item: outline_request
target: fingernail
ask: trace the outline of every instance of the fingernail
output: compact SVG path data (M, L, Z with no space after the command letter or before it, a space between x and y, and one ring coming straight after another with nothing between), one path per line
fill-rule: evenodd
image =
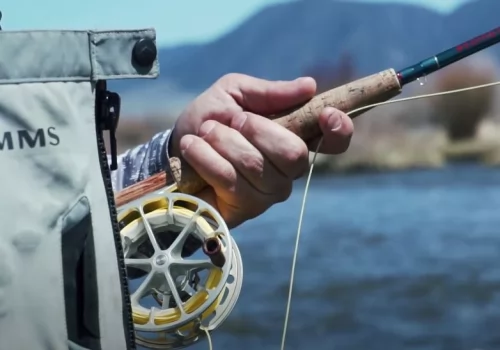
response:
M305 76L301 77L300 77L294 80L297 82L303 84L307 82L313 81L315 80L311 77Z
M209 121L205 121L200 127L198 133L199 137L203 137L209 134L216 125L216 122L212 120L207 120Z
M335 131L339 130L342 126L342 115L339 113L338 113L335 112L331 113L328 119L328 127L333 131Z
M192 143L194 139L194 138L189 135L185 135L180 141L180 147L181 153L184 153L189 148Z

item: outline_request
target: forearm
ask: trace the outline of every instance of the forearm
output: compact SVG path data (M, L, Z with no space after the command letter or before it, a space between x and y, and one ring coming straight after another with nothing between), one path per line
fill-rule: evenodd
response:
M118 165L117 169L111 172L111 177L114 192L117 192L127 187L145 179L165 169L168 162L167 145L171 130L166 130L153 136L151 140L128 150L121 154L117 158ZM108 163L110 163L110 158L108 155Z

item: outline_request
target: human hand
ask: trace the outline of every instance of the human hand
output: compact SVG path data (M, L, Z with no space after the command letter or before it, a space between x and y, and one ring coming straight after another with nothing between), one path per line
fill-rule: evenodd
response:
M294 181L305 173L308 167L309 150L315 151L320 138L306 143L292 132L272 121L269 116L282 113L311 99L316 94L316 84L313 78L304 77L293 81L268 81L241 74L228 74L220 79L198 97L186 108L177 121L172 134L169 149L170 156L181 155L207 183L209 187L196 195L216 207L230 228L234 227L265 212L272 205L284 201L290 196ZM346 152L354 129L352 121L345 113L333 108L325 108L319 116L319 123L324 138L320 149L320 153L335 154Z

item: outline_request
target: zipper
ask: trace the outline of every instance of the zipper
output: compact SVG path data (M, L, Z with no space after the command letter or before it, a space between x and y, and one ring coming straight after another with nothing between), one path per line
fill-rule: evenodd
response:
M105 130L109 131L110 141L110 150L112 161L111 170L117 169L117 157L115 133L120 111L120 96L116 93L107 91L107 85L105 80L99 80L96 84L96 101L95 105L96 127L96 131L100 165L105 187L112 224L114 238L119 270L123 303L123 323L124 325L127 349L132 350L136 349L135 336L135 331L132 316L132 311L124 255L121 240L120 230L117 219L117 213L112 184L110 171L103 134Z

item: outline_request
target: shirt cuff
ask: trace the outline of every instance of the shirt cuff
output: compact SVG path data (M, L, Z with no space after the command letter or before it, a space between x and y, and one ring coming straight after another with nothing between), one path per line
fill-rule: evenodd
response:
M170 160L170 155L169 153L172 135L175 127L172 127L169 131L165 141L163 145L161 155L162 153L162 157L161 161L162 167L167 173L167 185L172 185L175 183L174 178L170 165L169 158Z

